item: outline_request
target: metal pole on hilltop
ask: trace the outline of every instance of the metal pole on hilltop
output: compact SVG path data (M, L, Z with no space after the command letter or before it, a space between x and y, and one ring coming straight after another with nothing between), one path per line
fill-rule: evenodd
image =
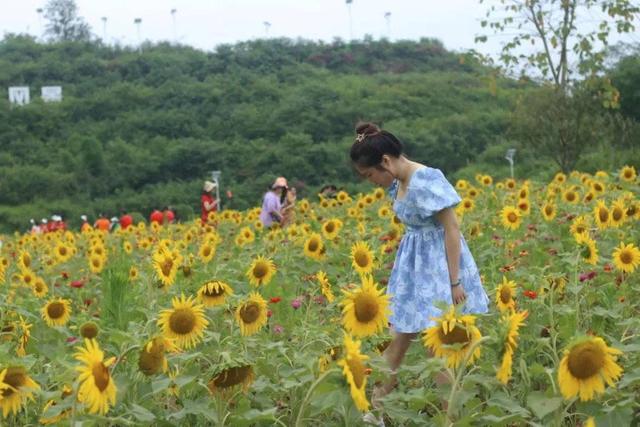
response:
M263 24L265 28L265 37L268 38L269 36L269 32L271 25L272 24L268 21L264 21Z
M176 17L177 9L173 8L174 9L171 9L172 22L173 26L173 35L174 43L177 43L177 30Z
M135 18L134 20L134 24L136 24L137 30L138 43L139 47L139 52L143 51L142 50L141 33L140 28L142 20L141 18Z
M37 8L36 11L38 14L39 27L40 35L39 39L40 38L42 39L44 36L44 31L42 19L43 13L44 12L43 8Z
M101 18L103 25L103 41L106 45L107 41L107 30L106 32L107 20L108 18L105 16L101 17Z
M390 22L391 18L391 12L386 12L384 15L385 20L386 20L387 37L390 41L391 39L391 26Z
M353 40L353 32L352 17L351 6L353 2L353 0L346 0L346 3L348 11L349 25L349 29L350 41Z

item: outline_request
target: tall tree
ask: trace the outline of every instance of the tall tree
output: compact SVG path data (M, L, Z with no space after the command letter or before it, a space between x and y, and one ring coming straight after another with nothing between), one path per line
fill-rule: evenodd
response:
M607 46L612 31L622 34L634 31L634 22L640 13L640 8L630 0L499 0L497 5L490 6L480 24L507 38L500 55L500 62L508 69L521 67L522 71L531 70L536 71L558 88L567 90L574 74L589 76L602 70ZM487 42L487 35L476 36L476 42Z
M51 39L58 41L78 41L89 40L91 36L90 27L78 13L77 5L74 0L49 0L45 8L45 17L48 22L46 26L45 34L51 37Z

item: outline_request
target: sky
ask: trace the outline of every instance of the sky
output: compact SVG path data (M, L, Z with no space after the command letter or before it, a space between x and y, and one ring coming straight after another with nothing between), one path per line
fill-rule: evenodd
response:
M219 44L268 37L284 37L331 41L334 37L361 39L367 33L375 38L386 37L392 40L431 37L440 39L448 49L459 51L475 48L485 53L498 53L500 41L492 38L488 44L474 45L474 36L481 33L480 21L486 9L478 0L353 0L349 8L344 0L76 0L80 15L88 22L96 36L125 45L137 45L140 39L155 41L166 40L177 41L205 50L212 50ZM44 20L36 10L46 5L46 0L0 0L2 7L0 15L0 33L28 33L38 37L42 35ZM142 18L139 40L134 18ZM102 17L107 17L105 30ZM389 12L389 19L384 17Z

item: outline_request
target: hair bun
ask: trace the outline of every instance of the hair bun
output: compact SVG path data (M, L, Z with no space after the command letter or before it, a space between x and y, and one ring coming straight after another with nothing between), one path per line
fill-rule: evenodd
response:
M380 132L380 128L376 125L374 123L368 122L358 122L355 128L356 134L362 134L367 135L374 134Z

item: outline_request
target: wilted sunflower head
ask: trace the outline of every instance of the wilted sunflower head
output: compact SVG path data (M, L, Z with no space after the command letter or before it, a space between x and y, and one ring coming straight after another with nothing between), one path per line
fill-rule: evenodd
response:
M233 289L226 283L221 281L213 280L204 284L198 291L199 300L207 307L211 307L223 304L225 301L226 297L233 294Z
M208 387L211 393L223 393L237 386L241 386L244 392L246 392L253 381L255 377L252 365L244 365L242 366L238 366L227 368L213 376L209 382Z
M90 339L94 338L98 335L99 331L98 325L96 323L89 321L81 325L80 330L80 335L84 338Z

